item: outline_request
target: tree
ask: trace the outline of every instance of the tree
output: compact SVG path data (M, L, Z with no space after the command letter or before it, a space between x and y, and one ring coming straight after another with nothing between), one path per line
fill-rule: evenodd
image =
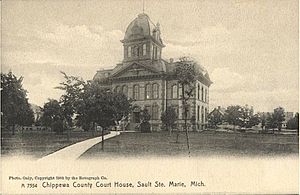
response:
M261 121L261 126L262 130L264 130L266 126L266 116L263 114L260 119Z
M273 129L273 133L274 135L274 130L277 125L274 117L274 113L269 113L268 115L267 113L266 120L266 127L265 125L266 129Z
M60 102L59 102L61 107L64 124L64 128L68 129L68 138L69 140L71 127L73 126L73 117L76 111L76 107L82 94L85 83L81 78L73 76L69 76L64 72L61 71L64 77L65 81L60 83L60 86L56 87L56 89L64 90L64 94L60 97Z
M120 93L116 93L102 87L96 83L92 82L87 82L84 86L77 105L76 107L77 111L77 118L82 124L93 123L94 128L96 123L101 126L105 130L111 126L115 125L116 121L120 121L122 118L126 118L130 112L132 107L131 102L124 94ZM104 135L102 130L102 140L104 140ZM102 141L102 149L104 146L104 141Z
M187 145L189 153L190 155L190 150L188 133L187 124L187 115L189 111L189 108L188 101L193 95L193 93L195 89L195 82L197 79L196 67L196 63L187 59L186 57L182 57L181 59L180 57L180 62L176 65L175 72L176 77L178 80L179 85L181 85L181 98L183 111L184 124L184 128L186 133ZM177 134L177 141L175 142L178 142L179 132Z
M282 125L282 124L285 119L284 109L281 107L277 107L279 108L276 108L275 107L273 116L275 124L277 127L279 131L281 131Z
M299 113L297 112L294 117L290 119L287 123L287 129L297 129L299 133Z
M63 119L64 121L63 111L58 101L53 99L49 99L49 101L45 103L43 109L42 107L43 114L40 120L43 125L47 127L51 127L51 129L57 133L62 133L63 131Z
M220 111L219 111L216 109L214 109L208 116L208 122L209 126L213 128L217 128L217 125L221 124L223 122L223 118L224 118Z
M1 107L2 115L1 120L2 126L7 126L12 128L12 134L15 135L15 126L18 125L22 126L24 125L28 126L33 124L34 120L34 115L27 98L27 92L22 85L23 77L18 78L11 72L6 74L1 72L1 88L2 86L1 95Z
M250 128L254 126L259 124L260 120L259 116L256 114L252 116L250 116L249 121L246 127Z
M176 111L173 107L167 107L166 111L162 113L161 118L162 122L166 128L167 131L169 131L170 136L173 128L174 128L175 124L176 121L178 117Z
M228 106L226 110L225 111L225 121L234 126L234 131L236 126L241 124L242 110L241 106L237 105L233 106Z

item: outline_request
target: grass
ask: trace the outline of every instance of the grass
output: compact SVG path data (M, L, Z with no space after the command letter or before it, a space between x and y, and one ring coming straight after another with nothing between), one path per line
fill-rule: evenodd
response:
M66 132L63 134L57 134L53 132L39 131L28 131L23 133L17 132L13 136L11 132L7 132L3 131L5 132L1 132L1 155L5 157L8 156L21 156L19 155L26 156L36 158L40 158L56 151L70 145L75 143L81 141L101 135L101 132L71 132L68 140L68 135Z
M254 155L259 156L290 155L298 155L299 149L298 137L295 135L275 135L265 134L243 133L213 132L215 131L206 131L202 132L189 132L190 141L191 155L192 156L224 155L245 156L250 156ZM104 158L127 157L163 156L187 156L188 153L185 134L181 132L179 139L179 143L176 143L176 133L173 133L171 138L167 132L137 133L123 133L119 136L110 139L105 142L104 151L101 151L101 144L98 144L91 148L82 155L81 158Z

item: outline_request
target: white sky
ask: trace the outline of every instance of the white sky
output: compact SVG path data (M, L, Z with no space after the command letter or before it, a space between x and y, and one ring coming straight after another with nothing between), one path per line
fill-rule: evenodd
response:
M153 21L161 23L162 38L166 46L163 50L163 57L166 59L189 55L195 58L207 69L214 84L210 87L210 99L211 109L218 105L225 106L236 104L254 106L255 111L271 111L278 106L282 106L288 111L298 111L299 107L298 24L298 1L284 0L235 1L209 0L172 0L145 0L145 11ZM109 1L101 0L94 1L90 0L55 0L51 1L35 0L30 1L4 0L2 4L2 71L12 70L18 76L24 76L24 87L28 92L29 101L41 106L49 98L58 98L61 92L53 88L62 80L62 76L58 71L62 70L69 74L80 76L86 79L91 79L98 69L111 67L122 60L123 54L121 40L128 24L142 11L142 0L113 0Z

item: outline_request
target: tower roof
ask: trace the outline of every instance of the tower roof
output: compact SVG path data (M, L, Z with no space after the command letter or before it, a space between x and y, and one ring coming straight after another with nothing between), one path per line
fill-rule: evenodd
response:
M159 30L156 25L152 22L147 14L141 13L143 14L139 14L128 26L125 33L124 40L138 39L141 38L152 36L153 31Z

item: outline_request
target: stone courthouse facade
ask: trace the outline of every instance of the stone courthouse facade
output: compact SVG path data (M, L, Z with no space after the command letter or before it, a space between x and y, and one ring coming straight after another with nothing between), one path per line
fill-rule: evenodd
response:
M114 69L104 70L98 70L93 80L99 83L102 87L124 93L133 100L134 109L129 118L129 123L126 128L130 130L138 130L140 123L140 113L142 109L146 108L149 112L151 116L150 122L152 131L158 131L162 129L161 114L165 111L167 106L171 106L175 108L178 116L177 125L177 129L182 130L183 124L183 115L182 104L180 99L181 89L174 74L175 67L180 62L170 59L169 61L162 59L162 51L165 46L161 37L160 25L153 23L147 15L143 13L138 15L128 26L123 40L124 56L122 63L117 64ZM193 118L193 128L195 130L203 129L207 123L207 118L209 106L209 87L212 83L207 72L202 66L198 65L197 67L198 73L194 94L189 101L189 108L188 119Z

